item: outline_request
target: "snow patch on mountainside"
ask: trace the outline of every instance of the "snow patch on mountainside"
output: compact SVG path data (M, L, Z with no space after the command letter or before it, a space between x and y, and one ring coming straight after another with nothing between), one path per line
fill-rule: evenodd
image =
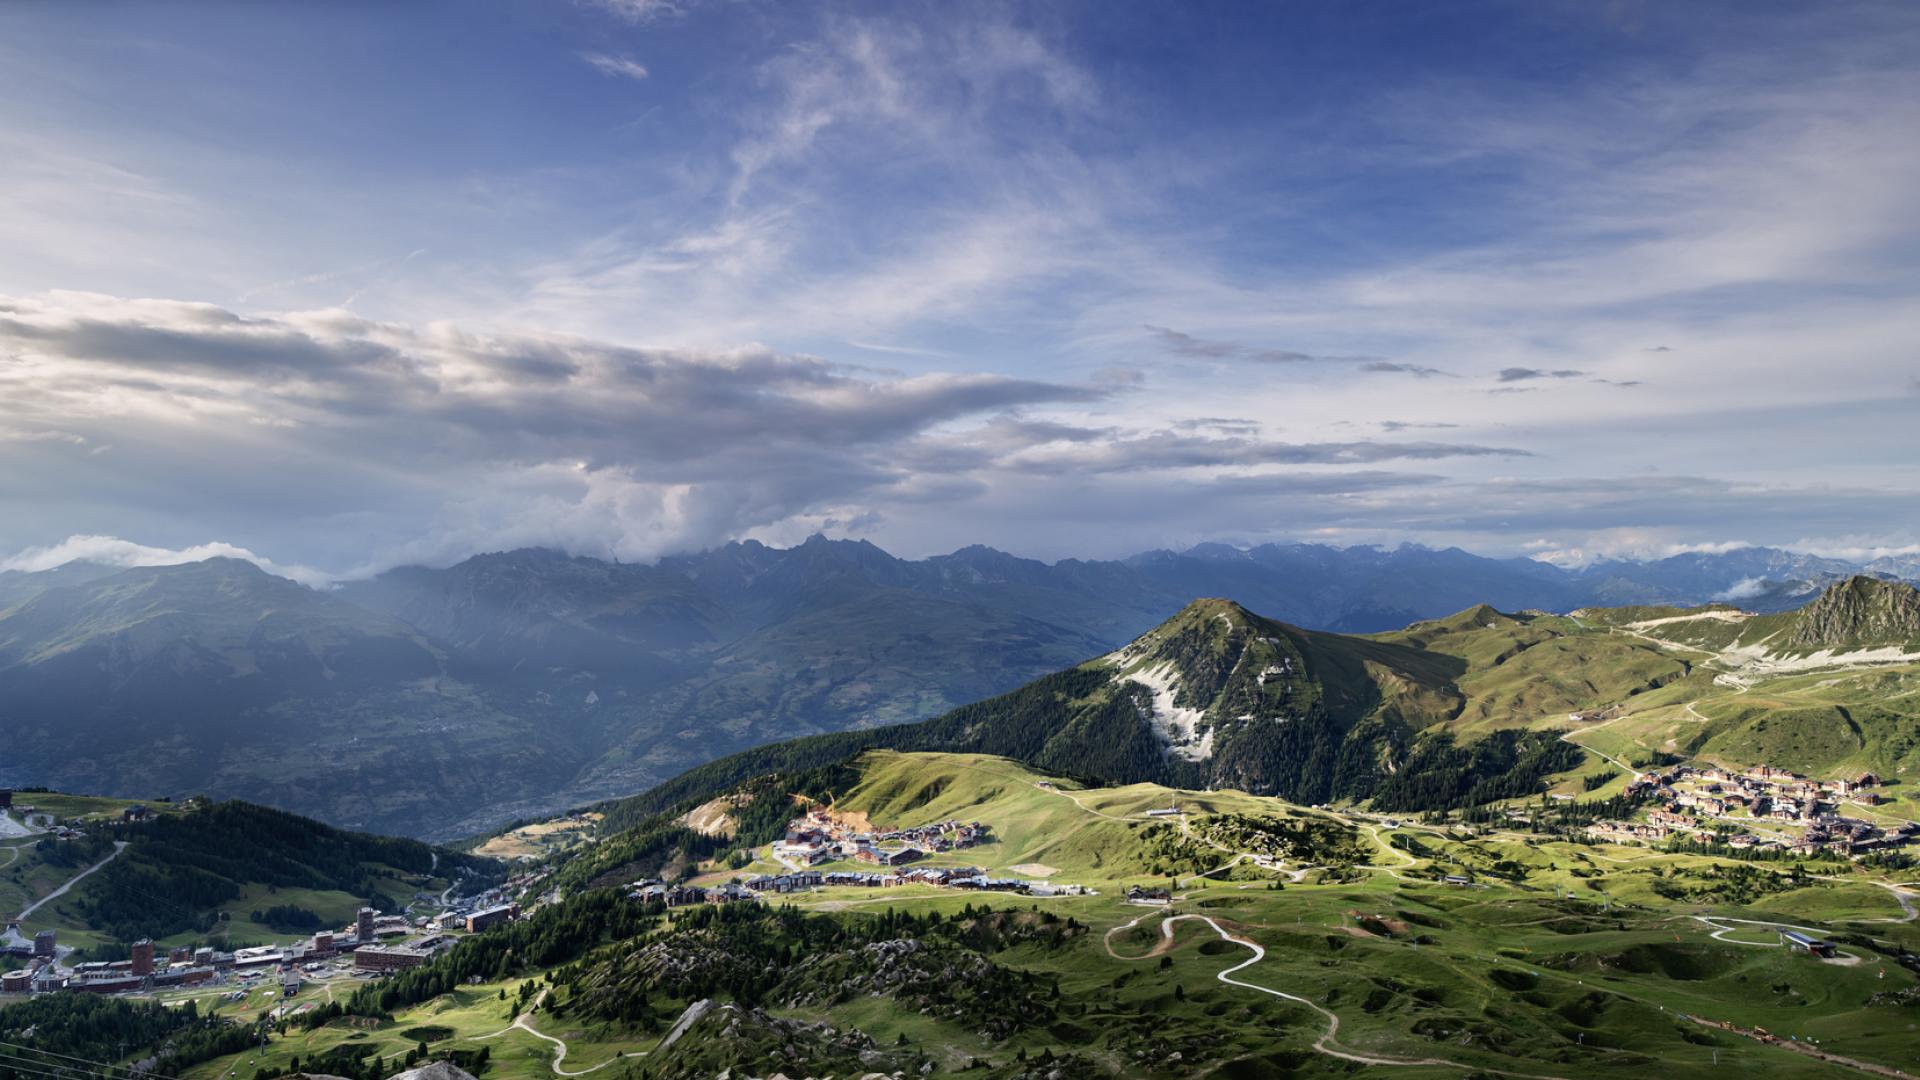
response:
M1729 623L1738 623L1754 617L1750 612L1716 609L1708 611L1695 612L1677 616L1664 617L1627 623L1623 628L1629 630L1643 630L1681 623L1703 621L1715 621Z
M1846 669L1884 665L1913 663L1920 660L1920 653L1911 653L1898 646L1840 651L1825 649L1807 654L1782 654L1771 652L1762 644L1737 646L1723 650L1719 655L1721 662L1731 665L1733 669L1715 677L1715 682L1723 685L1750 686L1757 680L1770 677L1831 668Z
M1174 701L1179 685L1179 677L1171 661L1129 673L1127 678L1147 688L1152 696L1152 709L1148 719L1171 754L1194 762L1211 757L1214 733L1210 727L1202 728L1204 710L1176 706Z

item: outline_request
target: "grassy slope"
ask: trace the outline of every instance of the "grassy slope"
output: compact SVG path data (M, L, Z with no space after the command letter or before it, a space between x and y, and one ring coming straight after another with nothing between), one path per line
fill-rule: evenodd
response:
M1571 711L1604 707L1684 677L1688 664L1636 638L1594 631L1580 621L1557 616L1501 614L1483 606L1443 619L1421 623L1379 638L1464 660L1467 669L1456 680L1467 701L1450 727L1468 736L1514 726L1561 726Z
M1512 835L1459 843L1433 830L1406 824L1396 831L1431 847L1433 860L1381 857L1352 882L1266 887L1272 878L1250 867L1185 891L1174 910L1207 914L1266 947L1267 957L1235 977L1310 998L1341 1016L1340 1046L1351 1051L1572 1077L1626 1075L1657 1067L1673 1075L1708 1074L1715 1059L1730 1074L1818 1078L1849 1074L1797 1055L1676 1020L1681 1012L1815 1038L1839 1054L1908 1067L1913 1051L1902 1009L1863 1004L1872 992L1916 986L1914 974L1852 945L1862 964L1829 964L1786 953L1764 929L1719 942L1692 916L1709 908L1662 899L1653 882L1706 872L1717 860L1624 847L1593 847ZM953 816L990 822L1001 838L958 859L998 868L1039 861L1060 869L1055 879L1096 884L1099 895L1040 899L927 890L824 890L791 901L848 918L890 907L956 913L967 904L1021 909L1039 903L1096 931L1059 951L1016 949L995 961L1059 976L1068 1009L1059 1024L992 1046L973 1033L866 998L838 1007L784 1010L786 1015L862 1028L886 1046L901 1036L933 1052L945 1073L978 1056L1006 1067L1017 1051L1073 1051L1120 1075L1187 1075L1221 1063L1220 1075L1343 1075L1345 1064L1310 1051L1325 1022L1303 1007L1214 980L1250 955L1196 923L1182 923L1166 949L1157 931L1162 912L1126 904L1115 885L1143 865L1137 831L1115 818L1167 803L1171 793L1150 784L1088 791L1062 781L1052 793L1035 785L1045 779L1011 762L972 755L873 753L863 761L863 780L838 803L887 827ZM444 1047L494 1046L495 1076L515 1080L546 1077L551 1048L519 1032L480 1041L507 1024L506 1007L489 984L410 1010L371 1033L336 1027L276 1043L263 1060L277 1062L346 1041L372 1042L388 1057L406 1048L399 1032L422 1023L445 1024L459 1034ZM1909 949L1920 947L1915 924L1873 921L1900 915L1889 896L1856 873L1850 881L1782 891L1713 913L1864 932ZM571 1068L650 1048L643 1039L536 1016L538 1026L569 1041ZM1193 811L1294 815L1304 812L1273 800L1225 792L1182 795ZM1455 870L1475 873L1487 887L1458 890L1421 877ZM1403 1068L1394 1076L1459 1075L1457 1068ZM194 1069L189 1080L213 1080L231 1061Z

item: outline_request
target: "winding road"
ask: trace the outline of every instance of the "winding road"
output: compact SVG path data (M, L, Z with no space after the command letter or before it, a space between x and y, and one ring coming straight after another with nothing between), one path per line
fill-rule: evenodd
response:
M75 884L104 867L120 855L128 845L128 841L115 841L114 851L97 863L78 874L54 891L36 901L20 912L18 918L23 921L44 905L66 894Z
M1248 948L1253 954L1250 958L1218 973L1216 979L1226 984L1267 994L1303 1005L1320 1015L1327 1023L1327 1030L1312 1043L1313 1050L1325 1055L1361 1064L1380 1066L1456 1068L1536 1080L1565 1080L1555 1076L1498 1070L1437 1058L1401 1058L1362 1054L1340 1049L1335 1045L1341 1021L1337 1014L1307 998L1235 978L1235 974L1263 960L1266 954L1264 947L1250 939L1232 935L1210 916L1183 913L1169 916L1162 921L1160 928L1163 939L1171 943L1174 924L1184 920L1197 920L1212 928L1220 939ZM1143 915L1108 932L1107 952L1118 960L1141 959L1125 957L1113 951L1110 942L1111 934L1137 926Z

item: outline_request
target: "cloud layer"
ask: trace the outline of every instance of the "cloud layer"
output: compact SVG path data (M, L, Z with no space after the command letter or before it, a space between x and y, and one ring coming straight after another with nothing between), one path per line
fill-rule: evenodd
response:
M980 541L1041 555L1107 555L1210 538L1451 543L1560 557L1740 541L1894 550L1920 543L1920 399L1911 343L1919 338L1920 10L1893 4L1649 6L1634 25L1579 6L1515 12L1276 10L1256 26L1229 8L958 4L923 8L615 0L508 8L493 20L432 2L386 11L323 5L267 12L185 0L166 15L133 9L107 37L58 4L23 10L0 45L0 206L0 551L101 550L104 535L177 554L219 540L324 574L534 542L634 559L745 535L788 541L816 528L862 534L910 555ZM306 45L350 36L366 45L349 66ZM427 49L454 16L463 48Z
M499 544L548 543L636 559L719 542L760 528L957 509L1016 476L1079 484L1106 474L1188 475L1197 471L1327 493L1425 481L1386 473L1263 476L1261 470L1528 455L1515 448L1437 441L1285 441L1259 437L1256 423L1206 420L1177 431L1088 425L1056 415L1106 406L1111 389L982 373L882 374L752 346L723 352L631 347L577 337L483 334L444 324L420 328L370 321L340 310L248 316L210 305L63 293L0 300L0 392L14 407L0 429L41 467L19 471L0 491L24 504L118 499L197 514L372 524L382 543L364 559L445 558ZM21 556L21 566L84 550L127 563L166 557L165 551L80 537Z

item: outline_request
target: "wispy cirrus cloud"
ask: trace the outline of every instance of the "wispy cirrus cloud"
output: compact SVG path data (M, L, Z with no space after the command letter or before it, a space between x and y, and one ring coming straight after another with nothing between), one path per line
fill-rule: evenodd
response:
M1451 377L1452 373L1438 368L1401 362L1381 360L1374 360L1360 364L1360 371L1371 373L1408 374L1420 378L1439 376Z
M1292 364L1321 362L1341 364L1361 364L1366 370L1414 370L1403 365L1392 365L1375 357L1340 355L1319 355L1288 349L1257 346L1239 342L1199 338L1187 333L1160 326L1146 325L1144 329L1152 336L1165 352L1179 356L1214 359L1239 359L1268 364Z
M597 70L606 75L634 80L646 80L649 76L649 71L644 65L628 57L617 56L604 53L590 52L581 54L581 59Z
M699 4L700 0L579 0L584 4L604 11L630 24L642 25L682 17Z
M1509 367L1499 371L1496 377L1498 381L1504 383L1541 379L1566 379L1588 376L1588 372L1570 369L1549 370L1520 367Z

